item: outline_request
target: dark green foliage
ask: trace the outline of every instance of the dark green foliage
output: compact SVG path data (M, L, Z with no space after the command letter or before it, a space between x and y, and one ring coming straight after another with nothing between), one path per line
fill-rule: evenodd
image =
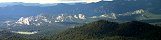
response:
M26 38L16 37L15 36L11 37L3 40L34 40L32 39Z
M161 28L159 26L149 25L151 24L135 21L129 22L118 24L120 23L113 22L109 22L105 20L99 20L101 21L97 21L95 22L89 23L80 27L78 27L71 29L65 31L59 34L54 37L53 36L53 40L160 40L161 34L160 36L161 30Z

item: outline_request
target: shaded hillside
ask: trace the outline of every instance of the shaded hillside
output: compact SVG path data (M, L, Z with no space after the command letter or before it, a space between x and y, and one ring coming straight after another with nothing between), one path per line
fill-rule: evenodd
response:
M149 23L146 23L135 21L123 23L119 23L121 24L114 22L109 22L105 20L99 20L101 21L97 21L95 22L89 23L80 27L78 27L71 29L65 31L53 37L53 40L160 40L161 34L161 27L148 24Z
M5 30L1 30L0 33L0 40L4 40L9 38L15 35L16 35L16 34L9 32L11 31Z

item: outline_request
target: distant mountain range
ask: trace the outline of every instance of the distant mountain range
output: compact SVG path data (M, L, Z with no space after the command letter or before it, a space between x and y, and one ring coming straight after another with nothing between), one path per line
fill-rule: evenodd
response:
M84 14L60 14L56 15L42 14L36 16L22 17L21 17L17 19L2 21L0 26L2 29L0 30L10 30L12 33L12 31L16 32L14 31L19 32L21 31L24 32L22 31L27 32L35 32L35 31L41 34L47 33L45 32L48 31L55 31L56 32L60 30L64 30L70 28L74 28L76 26L81 26L81 25L95 21L102 20L107 20L111 21L118 22L122 23L130 21L140 21L150 23L156 25L157 25L161 24L160 21L161 23L160 19L161 15L158 15L150 12L146 10L140 9L139 10L133 11L128 12L120 14L114 13L108 14L104 14L92 16L88 16ZM47 28L53 28L51 29L45 29ZM53 29L54 27L54 30Z
M115 13L119 14L131 11L142 9L147 10L153 13L158 13L159 15L161 8L160 8L161 6L158 4L161 4L161 2L156 0L155 1L147 0L142 1L144 0L130 1L121 1L118 0L114 1L103 1L95 3L83 3L67 4L62 4L64 3L56 4L43 4L45 5L41 4L23 3L1 3L2 6L5 5L7 6L1 7L0 6L0 11L1 15L0 16L19 16L17 17L22 16L30 16L37 15L42 13L53 14L58 14L62 13L73 14L85 14L89 16L98 15L106 13Z
M146 10L140 9L138 10L132 11L120 14L114 13L107 14L109 13L107 13L99 15L91 16L89 16L85 14L62 14L54 15L44 14L40 14L36 16L22 17L18 18L18 20L12 19L16 21L12 22L14 21L7 21L7 20L3 23L7 23L8 25L12 25L13 22L13 24L17 24L32 25L40 25L42 23L47 23L62 22L69 22L84 23L89 22L89 19L91 23L92 21L92 20L96 19L101 20L101 19L108 20L114 20L127 22L125 21L130 21L139 20L137 21L144 20L148 20L159 19L157 20L161 19L160 16L161 18L161 14L158 14L152 13Z

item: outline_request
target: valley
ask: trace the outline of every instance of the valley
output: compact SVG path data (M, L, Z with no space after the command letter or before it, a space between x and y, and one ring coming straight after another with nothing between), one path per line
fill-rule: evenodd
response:
M89 2L67 3L53 3L49 4L33 3L15 2L11 2L1 3L1 0L0 3L0 40L161 40L160 38L161 36L161 4L160 6L161 2L160 0L99 0L101 1L96 0L99 2L94 1L94 2L87 3Z

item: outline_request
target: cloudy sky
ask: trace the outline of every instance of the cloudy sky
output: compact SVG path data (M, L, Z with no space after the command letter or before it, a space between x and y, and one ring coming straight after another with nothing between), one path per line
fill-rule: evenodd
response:
M0 0L0 3L11 2L18 2L31 3L39 3L43 4L48 3L73 3L86 2L86 3L97 2L102 1L100 0ZM111 0L105 0L108 1L113 1Z

